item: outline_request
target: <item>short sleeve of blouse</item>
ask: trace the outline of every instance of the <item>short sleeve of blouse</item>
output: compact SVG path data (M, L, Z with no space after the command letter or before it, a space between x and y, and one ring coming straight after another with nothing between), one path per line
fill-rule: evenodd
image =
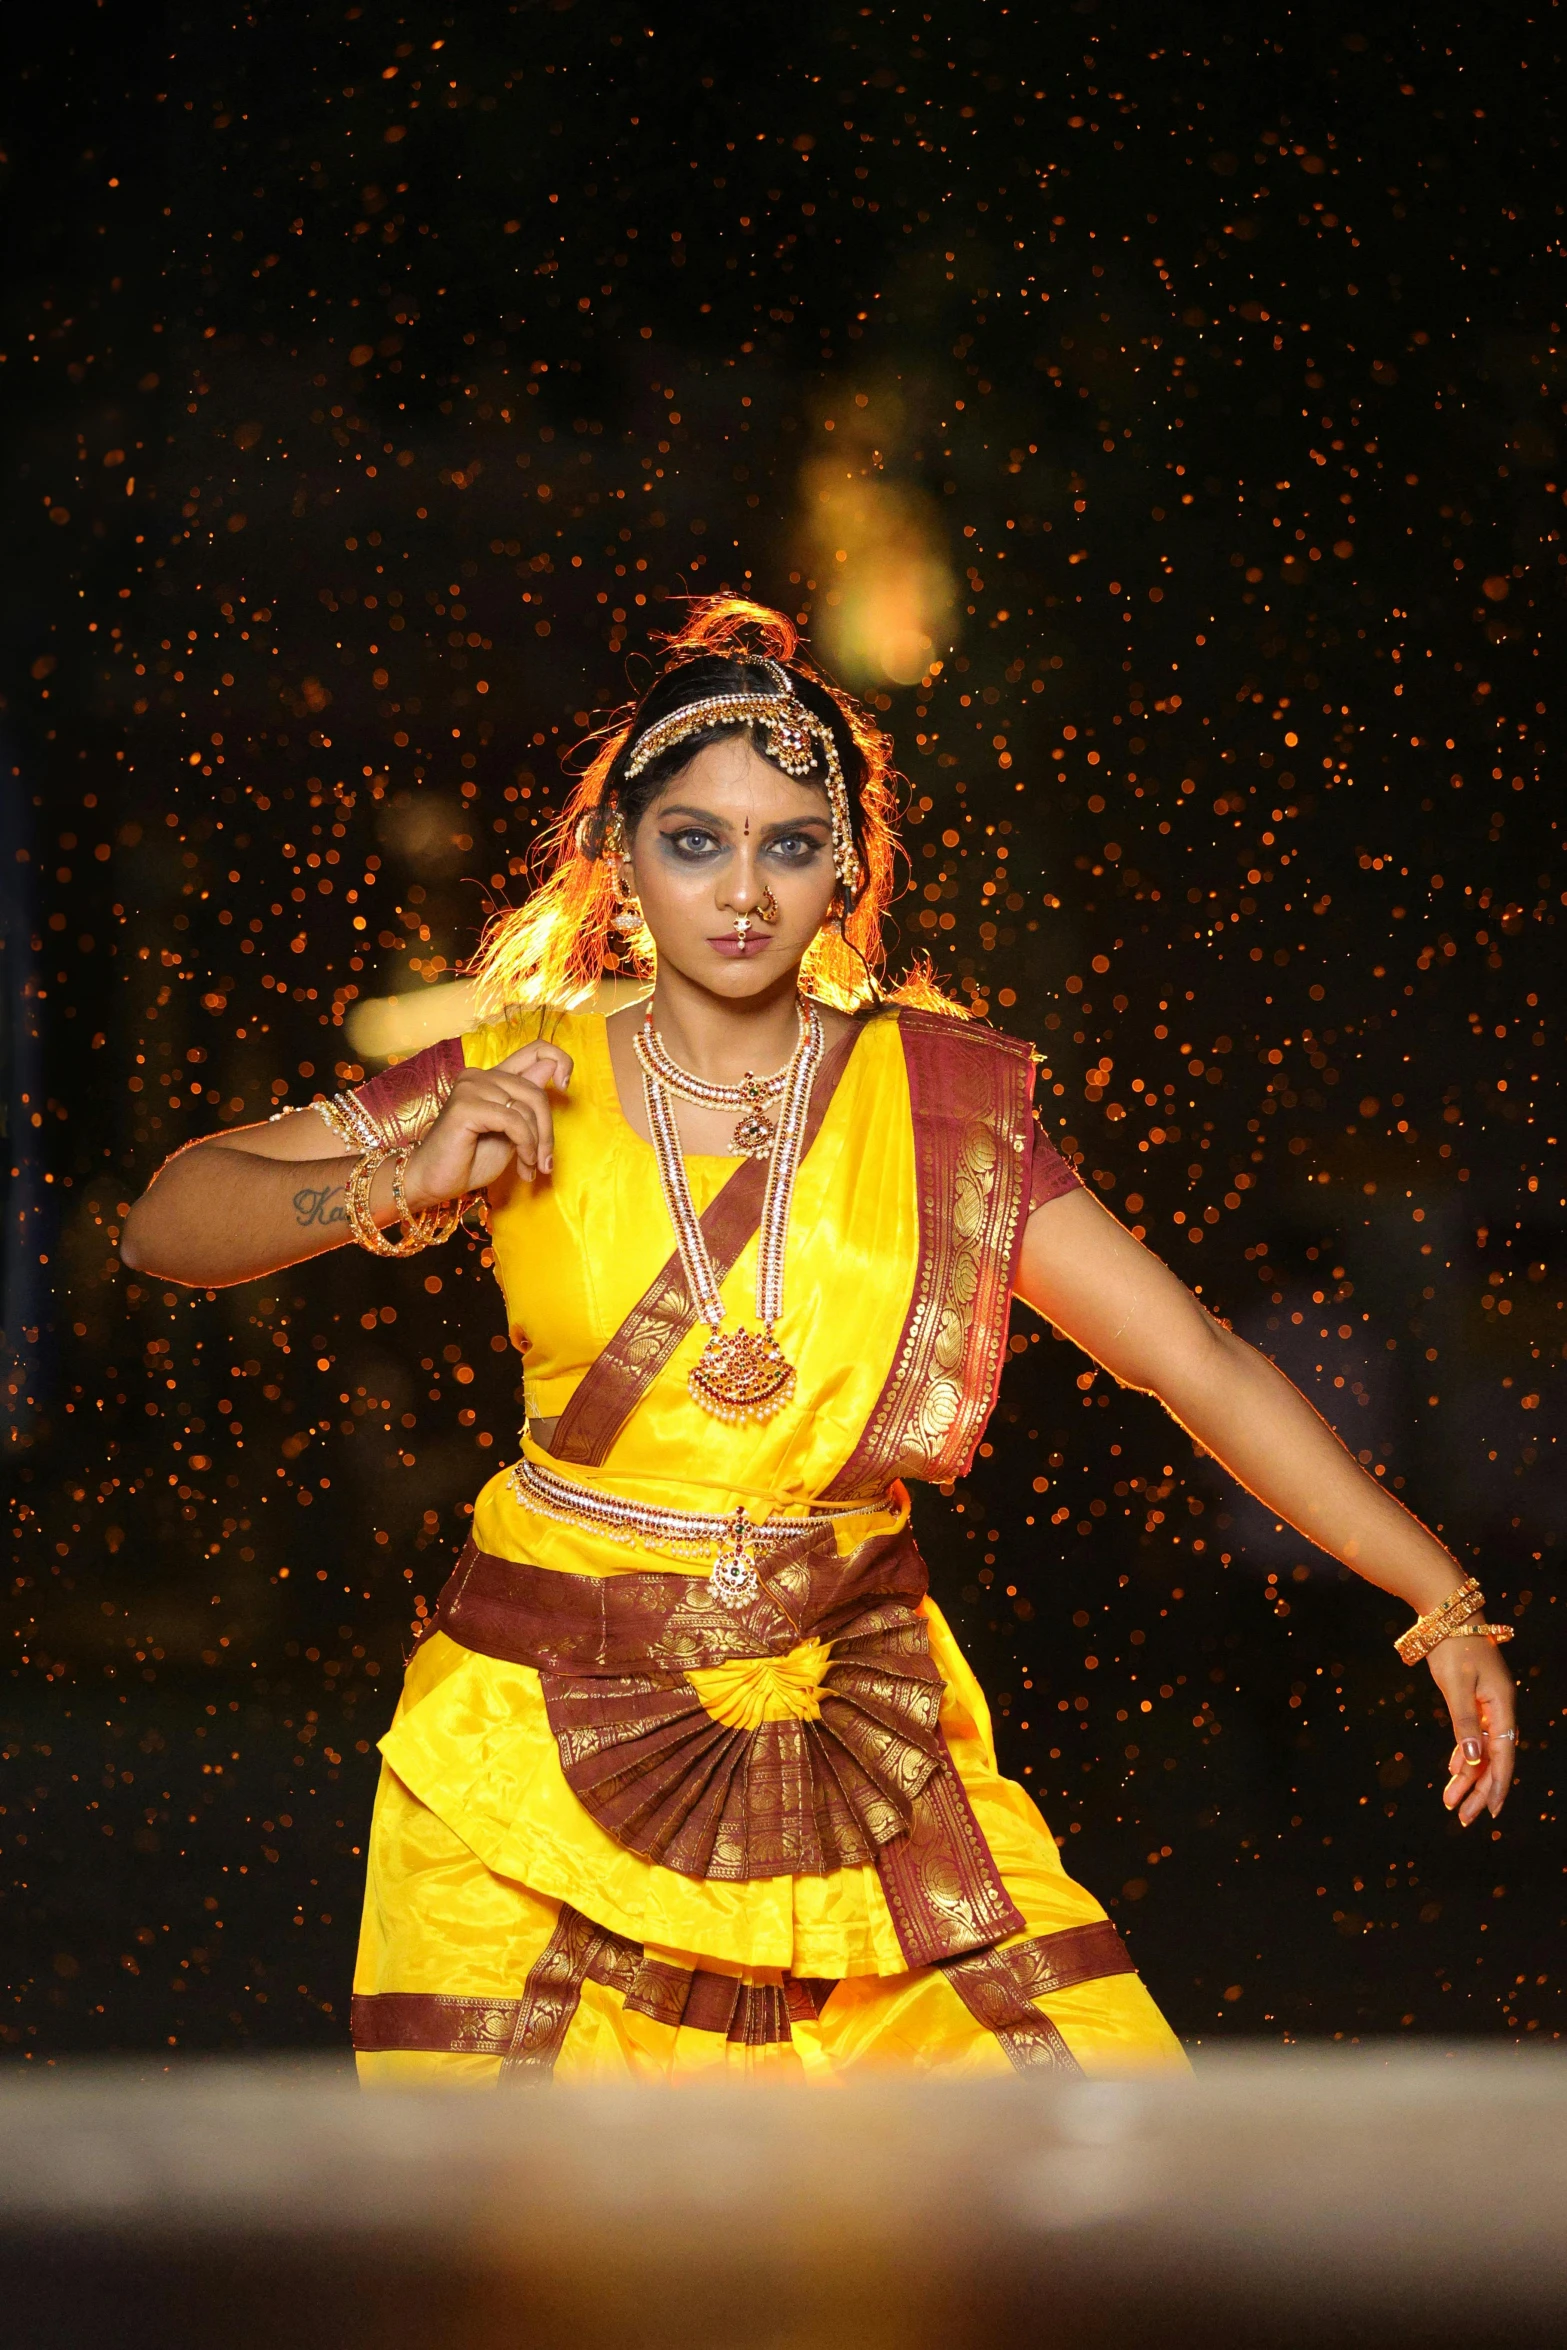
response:
M1036 1120L1032 1128L1033 1147L1029 1188L1029 1214L1038 1208L1081 1187L1081 1178L1047 1138Z
M405 1148L417 1143L433 1124L449 1096L454 1080L465 1065L462 1039L453 1037L428 1047L357 1088L313 1105L340 1139L356 1152Z

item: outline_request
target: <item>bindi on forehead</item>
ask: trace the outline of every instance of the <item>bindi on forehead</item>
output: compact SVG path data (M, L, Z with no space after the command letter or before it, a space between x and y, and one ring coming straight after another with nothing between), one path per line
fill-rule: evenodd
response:
M708 826L721 834L733 830L733 819L714 807L697 802L662 800L651 813L661 820L688 819ZM771 818L762 828L769 835L811 827L826 835L830 829L830 819L824 811L810 810ZM750 836L750 816L747 811L742 818L743 835Z
M791 778L744 742L722 742L708 746L672 777L650 805L662 815L674 806L701 803L709 808L726 801L738 819L750 809L762 819L784 809L801 819L826 809L826 786L815 779Z

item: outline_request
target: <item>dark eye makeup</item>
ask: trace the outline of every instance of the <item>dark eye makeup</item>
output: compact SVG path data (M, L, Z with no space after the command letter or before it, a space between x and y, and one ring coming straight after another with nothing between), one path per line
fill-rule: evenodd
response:
M661 833L659 837L668 852L679 860L692 863L707 860L724 849L724 842L706 827L688 823ZM812 831L801 830L782 833L765 844L762 854L784 865L802 869L815 861L824 851L827 844Z
M715 835L701 827L687 824L660 834L660 839L671 854L686 861L699 861L719 849L721 845Z
M767 844L765 854L789 865L801 867L811 864L822 852L826 844L816 834L801 831L782 834Z

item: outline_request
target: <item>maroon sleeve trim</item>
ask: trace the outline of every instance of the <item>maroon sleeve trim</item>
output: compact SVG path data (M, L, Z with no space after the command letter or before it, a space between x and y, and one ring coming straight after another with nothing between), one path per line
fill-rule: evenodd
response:
M1028 1193L1028 1211L1030 1215L1038 1208L1081 1187L1081 1178L1049 1140L1035 1119L1032 1129L1032 1153Z

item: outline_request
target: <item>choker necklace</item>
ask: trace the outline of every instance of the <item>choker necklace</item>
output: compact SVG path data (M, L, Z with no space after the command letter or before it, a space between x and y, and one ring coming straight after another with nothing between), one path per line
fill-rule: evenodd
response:
M823 1032L814 1005L802 1004L800 1041L781 1079L782 1103L769 1154L769 1168L760 1225L756 1288L756 1331L741 1325L725 1331L725 1309L713 1264L689 1188L670 1092L651 1054L658 1047L656 1029L639 1030L635 1042L643 1073L644 1098L661 1184L690 1293L712 1335L688 1378L688 1392L703 1409L724 1421L766 1420L793 1394L796 1374L775 1338L775 1326L782 1313L785 1244L794 1183L803 1152L804 1131L812 1087L823 1053Z
M773 1121L763 1114L764 1107L782 1099L795 1062L807 1039L807 1009L803 999L799 1003L799 1032L794 1054L784 1068L762 1079L747 1071L738 1084L718 1084L690 1074L671 1059L648 1011L635 1039L636 1053L645 1073L650 1070L669 1092L698 1107L740 1110L741 1115L732 1134L735 1153L763 1161L771 1156L776 1131Z

